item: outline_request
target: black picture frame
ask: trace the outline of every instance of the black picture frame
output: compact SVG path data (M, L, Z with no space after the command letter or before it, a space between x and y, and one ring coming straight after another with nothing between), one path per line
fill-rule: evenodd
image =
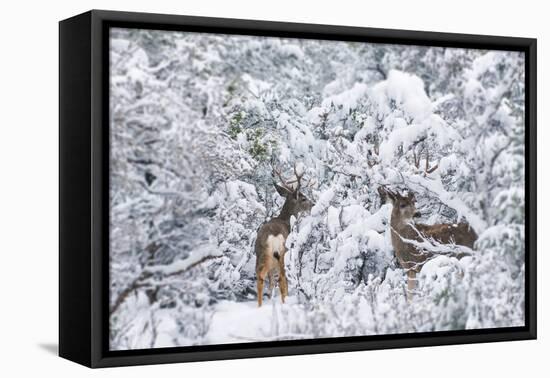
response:
M101 367L305 354L395 348L536 339L536 66L537 62L536 39L320 25L213 18L93 10L59 22L59 216L59 356L90 367ZM526 268L525 327L352 337L149 349L118 351L108 351L108 234L109 220L108 197L109 149L108 112L108 29L113 26L152 29L322 39L519 51L526 52L526 104L525 111L526 133Z

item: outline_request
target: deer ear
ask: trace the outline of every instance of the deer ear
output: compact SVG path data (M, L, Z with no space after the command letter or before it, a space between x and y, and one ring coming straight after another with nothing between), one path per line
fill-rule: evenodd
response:
M408 199L411 200L415 200L415 196L413 192L411 191L409 191L408 195Z
M286 197L289 193L289 191L285 188L281 186L276 183L273 183L273 184L277 191L281 196Z
M387 202L387 200L389 200L393 203L396 199L396 197L394 193L388 190L384 187L380 186L379 188L378 186L378 192L380 196L383 203Z

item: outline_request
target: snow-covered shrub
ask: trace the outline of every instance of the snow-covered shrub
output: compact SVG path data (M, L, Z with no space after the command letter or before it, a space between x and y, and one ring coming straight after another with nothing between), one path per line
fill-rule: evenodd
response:
M110 347L120 349L431 331L523 325L524 319L525 252L524 59L522 53L425 47L140 30L112 29L110 60L111 157L110 162ZM427 262L418 276L419 283L412 300L407 302L405 273L395 260L389 229L391 205L385 203L376 189L381 185L415 192L423 224L468 222L479 236L473 255L460 259L443 254ZM259 225L278 214L284 201L273 189L272 167L291 172L294 164L301 163L313 185L303 192L316 203L311 212L292 219L285 258L289 288L288 302L282 305L276 288L273 299L257 310L254 242Z

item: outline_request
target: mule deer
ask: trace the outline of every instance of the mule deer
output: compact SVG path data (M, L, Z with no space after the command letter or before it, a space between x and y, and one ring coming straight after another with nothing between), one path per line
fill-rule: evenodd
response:
M382 199L388 198L393 206L390 223L391 227L391 239L397 260L400 266L407 271L407 295L409 300L416 285L416 277L425 262L435 256L434 252L422 247L423 243L433 241L443 244L453 244L472 248L478 236L468 223L427 225L413 222L413 218L419 217L420 213L416 209L416 202L414 194L409 191L407 197L383 187L379 187L378 191ZM455 255L459 258L467 255L463 252Z
M285 243L290 231L290 219L292 215L297 216L300 212L308 211L312 208L313 204L309 199L300 192L303 173L299 174L295 164L294 168L295 180L290 181L284 180L278 170L273 169L273 175L277 175L282 184L273 183L277 191L281 196L285 197L285 201L279 215L273 218L262 225L258 231L255 243L257 288L258 307L262 306L263 289L266 278L269 278L269 292L271 296L275 282L275 277L278 277L279 288L281 293L281 297L283 304L288 293L288 286L285 273L284 258L286 251ZM289 184L296 183L295 189Z

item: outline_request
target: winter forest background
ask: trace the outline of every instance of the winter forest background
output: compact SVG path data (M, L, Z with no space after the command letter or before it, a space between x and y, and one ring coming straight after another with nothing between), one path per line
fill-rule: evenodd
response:
M524 325L524 181L524 55L516 52L238 36L112 28L110 44L111 211L110 236L110 347L114 350L176 346L518 326ZM380 185L415 192L423 224L468 221L479 236L473 256L459 259L443 254L426 263L419 275L418 292L408 304L405 273L395 261L388 223L392 205L382 202L377 190ZM293 219L286 257L289 297L286 304L281 304L278 292L257 309L253 243L259 225L279 213L283 200L273 188L272 167L277 165L287 177L296 163L315 183L305 194L316 203L311 212Z

